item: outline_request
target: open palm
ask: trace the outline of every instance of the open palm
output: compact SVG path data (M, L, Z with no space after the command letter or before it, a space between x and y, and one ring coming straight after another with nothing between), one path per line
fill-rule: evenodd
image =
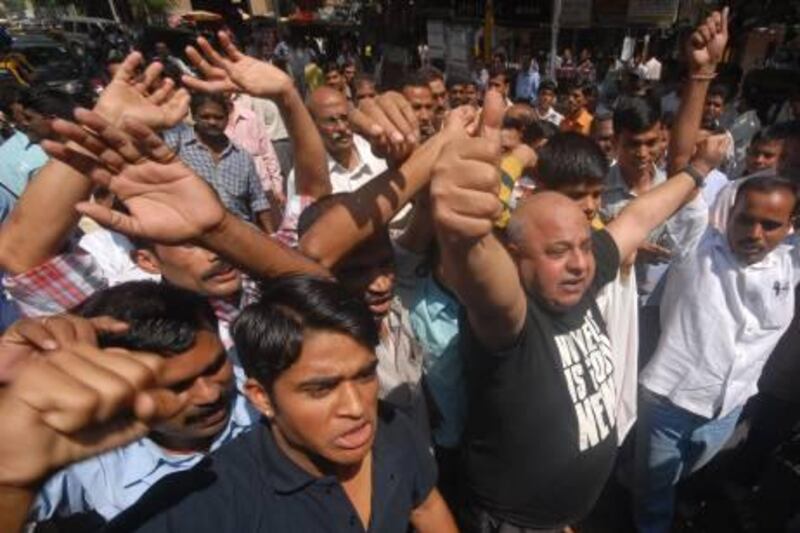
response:
M219 32L219 39L225 56L216 51L207 40L201 37L197 41L200 51L191 46L186 49L187 56L193 64L203 75L205 79L201 79L190 76L184 76L183 81L188 88L208 92L243 92L260 97L275 98L282 94L292 83L288 75L273 65L244 54L233 44L227 33Z
M42 146L51 156L68 164L87 175L96 183L112 192L125 206L127 213L90 202L81 202L75 207L82 213L94 219L103 226L130 236L165 244L176 244L196 239L221 224L227 213L214 190L175 155L151 128L133 119L124 119L120 128L113 126L97 113L85 110L77 110L76 119L81 125L61 120L54 121L53 127L56 132L75 145L51 141L43 142Z
M95 111L112 123L118 123L125 117L133 117L150 127L159 130L174 126L186 116L190 97L185 89L175 89L174 82L169 79L161 80L162 64L152 63L146 68L141 79L137 75L137 68L144 62L141 53L135 52L128 55L121 65L110 84L103 90L95 107Z

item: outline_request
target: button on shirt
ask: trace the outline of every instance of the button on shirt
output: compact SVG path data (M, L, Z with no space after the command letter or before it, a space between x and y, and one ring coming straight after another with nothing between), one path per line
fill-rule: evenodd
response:
M200 462L207 454L201 452L177 455L168 453L149 438L144 438L122 447L73 465L59 472L49 479L40 492L30 514L32 520L40 521L56 516L68 516L73 514L95 511L105 519L110 520L137 502L150 487L169 474L190 469ZM237 393L229 422L223 431L215 440L210 448L212 452L249 429L252 425L253 419L247 407L247 400Z
M179 157L199 175L212 185L219 195L222 202L230 211L247 221L255 222L255 214L270 208L252 158L245 150L230 142L221 155L220 160L215 162L210 150L201 143L197 138L193 128L184 124L164 132L164 140L169 147L176 151Z
M423 440L417 435L408 419L387 406L379 406L377 429L372 451L372 504L369 525L365 528L338 480L333 476L314 477L294 463L280 450L266 422L221 449L192 470L164 479L133 508L109 526L111 531L167 532L270 532L355 532L404 533L408 531L410 513L427 499L436 482L435 462Z
M677 244L661 304L661 336L654 356L641 375L640 383L653 392L667 398L675 405L707 418L724 416L741 406L757 391L757 381L767 359L790 324L795 306L795 286L800 278L800 259L796 235L789 237L760 262L748 265L739 262L731 250L725 235L708 223L708 208L701 195L683 208L668 224Z

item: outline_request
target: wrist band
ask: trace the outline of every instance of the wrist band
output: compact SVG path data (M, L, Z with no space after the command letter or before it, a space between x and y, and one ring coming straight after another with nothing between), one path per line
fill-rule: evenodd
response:
M690 176L691 176L694 181L697 188L702 188L705 183L705 175L702 173L695 167L691 163L682 168L680 172L684 172Z

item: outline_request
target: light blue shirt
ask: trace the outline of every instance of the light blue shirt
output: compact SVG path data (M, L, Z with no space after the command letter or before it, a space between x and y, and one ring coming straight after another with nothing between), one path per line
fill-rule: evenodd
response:
M150 487L169 474L190 469L202 460L207 454L201 452L178 455L168 453L149 438L144 438L128 445L70 466L51 477L40 492L29 515L31 520L42 521L55 515L62 516L94 511L108 521L137 502ZM256 419L250 410L246 399L237 393L229 423L212 445L211 452L248 430Z
M29 139L24 133L18 131L0 146L0 184L15 197L19 197L32 177L47 161L48 157L38 144L32 144Z
M537 69L532 68L527 71L520 71L517 77L515 87L515 97L518 99L523 99L527 101L532 101L538 92L538 88L540 81L540 75Z

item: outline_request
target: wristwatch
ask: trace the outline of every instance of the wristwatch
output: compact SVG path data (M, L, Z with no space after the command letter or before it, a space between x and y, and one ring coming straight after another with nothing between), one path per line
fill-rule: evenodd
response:
M684 172L690 175L693 179L697 188L702 188L705 184L705 178L706 176L690 163L683 168L682 167L681 172Z

